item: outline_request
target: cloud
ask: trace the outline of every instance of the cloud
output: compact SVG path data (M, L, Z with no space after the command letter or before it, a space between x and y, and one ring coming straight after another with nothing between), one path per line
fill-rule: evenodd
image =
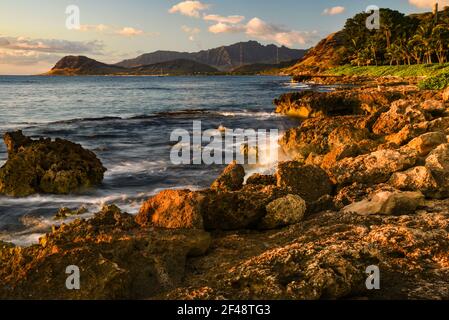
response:
M49 63L53 64L63 56L49 53L45 53L33 51L19 50L0 50L0 64L14 65L21 66L25 65L29 66L30 65L34 65L42 63Z
M81 25L78 31L86 32L90 31L103 32L109 29L110 27L106 25L102 24L97 24L99 25Z
M419 8L433 8L436 2L436 0L409 0L409 3ZM439 0L439 7L442 8L446 6L449 6L449 0Z
M172 7L169 11L169 13L179 13L186 16L194 17L199 18L200 16L200 12L205 10L210 7L209 6L208 4L205 4L199 1L183 1Z
M223 16L213 14L209 15L206 15L202 18L207 21L212 21L220 23L232 24L236 24L241 22L246 18L243 16L237 15L227 16Z
M194 28L183 25L181 28L182 31L189 35L189 40L191 41L195 41L195 35L199 34L202 31L198 28Z
M31 51L53 53L62 53L79 54L83 53L98 54L103 50L104 46L102 42L97 40L85 42L51 39L33 39L22 37L0 37L0 48L11 50Z
M321 14L326 15L331 15L329 16L341 14L345 12L345 7L341 6L334 6L336 7L328 8L324 9L323 13Z
M121 29L116 31L115 33L119 35L127 37L140 36L145 34L146 33L142 30L131 27L124 27Z
M227 33L237 33L241 32L252 38L268 41L271 41L281 45L290 46L297 44L303 45L316 38L317 34L316 32L304 32L291 30L268 23L258 17L252 19L246 24L231 24L220 22L209 27L209 31L214 34Z
M212 33L216 34L225 33L236 33L245 32L246 28L246 26L242 25L233 25L221 22L218 23L209 27L209 31Z

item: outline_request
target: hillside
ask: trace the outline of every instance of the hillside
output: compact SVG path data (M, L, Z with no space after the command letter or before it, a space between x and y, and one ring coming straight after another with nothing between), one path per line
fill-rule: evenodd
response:
M126 68L102 63L84 56L68 56L61 59L46 75L62 75L66 76L85 75L184 75L205 74L218 73L218 70L210 66L189 60L181 59L133 68Z
M380 17L383 24L380 30L367 30L366 25L367 13L360 13L347 20L342 30L330 35L309 51L294 67L284 69L284 72L290 74L318 73L328 69L346 65L351 65L359 67L368 66L381 66L420 65L436 63L442 64L449 61L449 53L447 49L449 45L449 6L435 14L431 12L407 15L391 9L380 9Z
M212 49L192 53L169 51L157 51L152 53L144 54L134 59L125 60L116 64L116 66L130 68L159 63L173 60L184 59L191 60L214 67L222 71L228 71L243 65L256 64L275 64L286 61L298 60L304 56L306 50L302 50L290 49L284 46L280 47L273 45L262 45L255 41L249 41L234 44L229 46L224 46Z
M290 67L296 64L297 60L288 61L282 62L278 64L262 64L262 63L246 65L231 70L231 74L242 75L266 74L279 74L282 69Z
M122 73L127 71L126 68L105 64L89 58L84 56L66 56L56 63L56 65L45 75L64 75L68 76L73 75L105 75Z

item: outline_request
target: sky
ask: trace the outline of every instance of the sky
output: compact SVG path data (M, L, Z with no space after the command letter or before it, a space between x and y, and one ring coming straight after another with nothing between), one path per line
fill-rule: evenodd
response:
M312 47L323 37L342 28L347 18L365 10L370 5L386 7L408 13L429 11L435 0L232 0L77 0L0 0L0 75L39 74L47 71L61 58L66 55L84 55L106 63L114 63L146 53L161 50L187 51L192 52L231 44L241 41L256 40L264 44L272 43L289 47L305 49ZM449 0L439 0L440 6L449 5Z

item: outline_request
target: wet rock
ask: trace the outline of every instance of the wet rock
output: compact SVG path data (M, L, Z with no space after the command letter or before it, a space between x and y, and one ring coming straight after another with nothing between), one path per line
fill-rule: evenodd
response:
M64 207L59 209L54 218L57 220L64 219L69 218L67 217L81 215L88 212L88 211L85 207L81 207L75 210L72 210L66 207Z
M340 185L348 185L355 182L365 184L377 184L387 182L392 174L396 172L405 170L415 165L417 158L417 154L411 150L403 149L404 150L399 149L397 150L379 150L366 155L362 155L355 158L346 158L336 163L329 171L334 182Z
M253 174L247 179L246 184L249 185L266 185L264 186L272 185L276 185L276 179L273 175L269 175Z
M274 186L252 185L245 185L242 190L230 192L222 192L206 191L202 193L205 197L201 207L201 211L204 221L204 226L206 230L236 230L248 228L254 228L260 220L267 214L266 207L269 203L277 199L285 196L292 192L290 188L281 188Z
M192 192L188 190L165 190L145 202L142 206L136 218L136 222L143 226L152 225L156 227L172 229L203 229L203 220L201 212L201 207L204 196L198 192Z
M19 132L5 134L5 139L9 152L7 161L0 169L0 193L10 196L22 197L37 193L64 194L85 190L101 184L106 170L94 153L83 148L79 145L65 140L57 139L53 142L49 139L32 140L24 136Z
M0 276L2 280L0 287L0 298L5 299L122 299L143 299L171 290L182 282L187 257L202 255L208 250L211 239L208 233L198 230L173 230L143 229L138 226L131 215L123 213L115 206L107 206L91 220L77 220L70 224L59 227L40 239L40 243L31 247L0 249ZM66 268L72 265L79 267L81 278L80 290L67 290L65 285L67 277Z
M274 229L297 223L303 220L307 208L306 203L300 196L290 194L282 198L277 199L270 203L266 206L267 214L263 218L259 224L257 228L264 229Z
M344 212L354 212L363 215L404 215L413 214L417 208L424 205L424 195L420 192L404 192L398 191L394 192L388 191L381 191L374 194L369 198L352 204L343 209Z
M419 156L423 157L427 155L431 151L441 144L447 143L447 138L445 134L441 132L429 132L418 137L414 139L407 144L407 147L417 151Z
M408 125L421 122L425 122L426 118L424 114L416 103L412 101L406 100L400 100L393 102L389 110L386 112L380 115L373 127L373 131L375 134L384 135L393 134L398 132L404 127Z
M427 168L423 166L417 166L406 171L394 173L388 183L397 189L407 191L420 191L427 196L435 197L438 192L439 187L437 182L434 177L431 171Z
M243 185L245 175L245 171L243 166L235 161L228 165L221 175L214 181L211 187L212 190L221 191L235 191L241 189Z
M324 195L332 193L332 184L326 172L322 169L316 166L308 165L303 165L298 162L293 161L291 162L284 162L279 164L276 174L278 188L279 187L283 188L288 187L292 189L294 194L297 194L307 202L312 202L317 200Z

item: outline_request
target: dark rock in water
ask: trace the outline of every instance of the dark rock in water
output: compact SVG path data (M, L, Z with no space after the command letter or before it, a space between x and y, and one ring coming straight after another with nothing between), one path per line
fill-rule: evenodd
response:
M0 299L138 299L147 298L179 286L183 278L187 256L203 255L208 249L211 239L208 233L198 230L165 230L140 228L134 221L133 216L123 213L116 206L107 206L91 220L78 220L68 225L63 225L40 239L40 244L25 248L3 248L0 244L0 276L2 280L0 287ZM66 271L67 266L78 266L80 273L80 290L67 290L66 285L67 276Z
M303 165L298 162L293 161L287 162L280 163L276 174L278 187L286 188L287 187L292 188L294 194L301 196L308 203L313 202L325 195L331 194L333 190L331 182L326 172L322 169L316 166L310 165Z
M84 190L101 184L106 170L95 154L79 145L66 140L58 139L54 141L47 139L33 140L24 136L21 131L5 134L4 139L8 149L8 160L0 170L0 192L9 196L21 197L37 193L66 194Z
M165 190L145 202L142 206L136 218L137 223L143 226L152 225L158 227L172 229L180 228L183 229L203 229L203 221L201 213L201 204L204 198L205 197L198 192L192 192L188 190Z
M276 185L276 178L272 175L265 175L257 174L257 173L252 175L247 179L246 184L249 185L263 185L267 186L270 185Z
M245 175L245 171L243 166L234 161L230 164L227 167L219 177L212 183L211 189L217 191L236 191L242 188L244 180Z

